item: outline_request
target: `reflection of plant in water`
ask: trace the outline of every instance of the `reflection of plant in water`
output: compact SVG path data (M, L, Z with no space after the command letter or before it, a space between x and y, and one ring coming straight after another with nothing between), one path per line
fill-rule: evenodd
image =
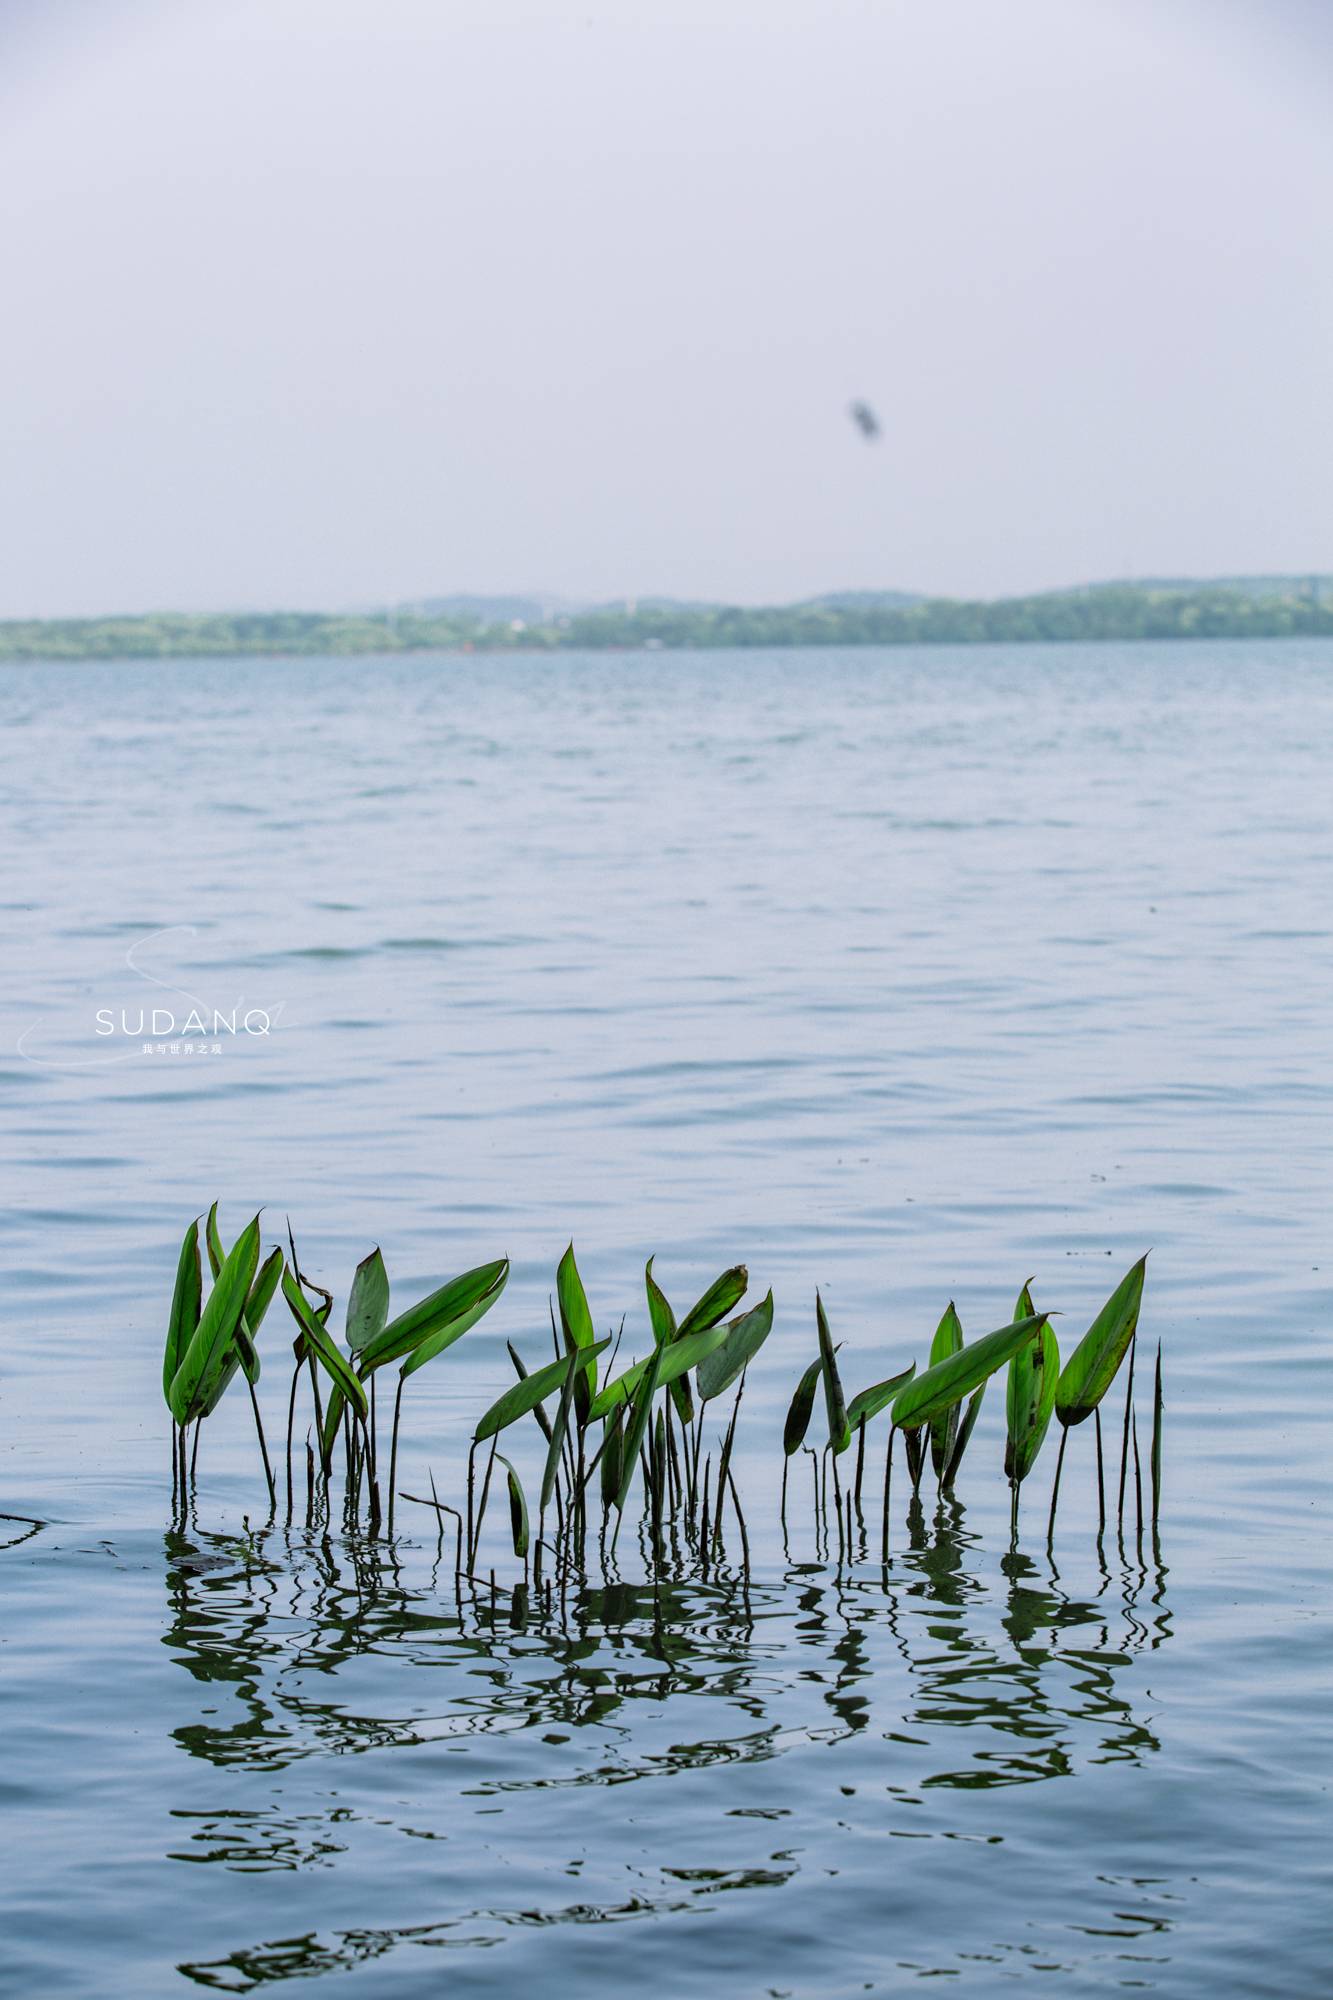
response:
M200 1686L201 1713L172 1730L182 1750L221 1769L279 1772L311 1757L441 1751L425 1796L415 1787L411 1836L443 1838L459 1802L630 1784L769 1761L852 1738L878 1747L895 1801L1040 1782L1111 1761L1143 1763L1159 1746L1136 1704L1135 1663L1170 1636L1164 1572L1102 1566L1093 1595L1069 1595L1056 1568L1011 1550L998 1567L988 1563L957 1499L945 1499L930 1520L919 1499L910 1511L909 1544L888 1572L799 1566L760 1582L742 1572L663 1579L655 1585L571 1579L553 1615L515 1624L512 1604L477 1587L452 1604L425 1563L411 1576L386 1544L259 1535L238 1539L175 1532L167 1538L168 1649ZM426 1925L305 1934L180 1969L196 1983L227 1992L356 1965L409 1945L461 1948L498 1940L512 1925L611 1922L699 1908L722 1890L760 1889L789 1880L799 1863L775 1858L761 1867L660 1870L633 1898L543 1908L461 1907ZM337 1860L361 1815L341 1785L319 1806L297 1812L278 1791L265 1809L190 1808L178 1857L235 1870L307 1869ZM518 1731L526 1742L520 1760L487 1746ZM468 1743L461 1765L446 1754Z
M1123 1732L1129 1707L1112 1693L1117 1672L1169 1635L1161 1571L1155 1573L1150 1619L1137 1610L1149 1573L1122 1570L1118 1597L1110 1569L1094 1598L1066 1597L1055 1572L1014 1551L1003 1560L1004 1593L968 1564L977 1552L956 1502L927 1538L921 1524L889 1583L806 1568L764 1585L734 1577L649 1586L590 1584L568 1593L560 1620L516 1629L482 1592L443 1612L427 1578L410 1587L396 1566L352 1550L341 1568L330 1545L291 1544L280 1563L256 1544L169 1536L166 1578L172 1613L163 1641L196 1681L232 1694L243 1713L192 1723L175 1731L182 1748L215 1764L277 1767L327 1748L357 1752L498 1729L587 1728L626 1718L634 1703L686 1698L731 1704L762 1729L746 1736L756 1754L772 1754L764 1729L787 1730L792 1686L815 1687L849 1730L866 1728L887 1703L895 1726L978 1720L1022 1742L1042 1735L1047 1719L1104 1717L1118 1728L1099 1750L1121 1756L1126 1742L1153 1749L1152 1737ZM366 1655L398 1658L408 1667L442 1672L446 1711L411 1721L351 1713L337 1697L337 1674ZM1047 1687L1075 1664L1093 1707L1068 1706L1069 1689ZM796 1737L815 1726L808 1711L797 1724ZM895 1654L904 1674L885 1679Z
M15 1547L35 1537L46 1524L38 1518L0 1512L0 1523L7 1524L0 1538L0 1550Z

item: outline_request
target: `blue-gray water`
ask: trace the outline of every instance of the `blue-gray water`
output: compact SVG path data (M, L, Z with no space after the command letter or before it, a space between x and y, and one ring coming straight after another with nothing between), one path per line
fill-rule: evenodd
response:
M895 1992L938 1973L967 1993L1312 1995L1326 1985L1329 1827L1328 1429L1333 647L1297 644L8 667L3 674L4 1327L0 1347L0 1495L1 1529L0 1981L15 1994L143 1996L318 1981L332 1994L842 1995ZM598 1319L644 1351L643 1259L681 1305L737 1257L778 1300L774 1336L749 1376L737 1450L754 1566L647 1592L638 1548L523 1631L483 1596L456 1614L451 1566L417 1508L395 1555L263 1529L262 1485L243 1395L205 1428L196 1518L173 1530L160 1346L180 1231L217 1194L229 1238L262 1202L270 1241L290 1214L305 1266L338 1294L377 1241L402 1305L462 1266L508 1252L514 1275L492 1316L410 1384L399 1486L456 1500L470 1425L510 1375L505 1338L544 1359L553 1265L572 1235ZM1054 1440L1025 1490L1018 1551L1009 1553L1001 1384L993 1385L951 1508L909 1519L899 1466L891 1562L819 1563L802 1482L784 1552L776 1518L782 1411L812 1346L819 1284L852 1388L919 1357L950 1296L970 1337L1005 1321L1024 1277L1071 1341L1130 1261L1151 1246L1139 1369L1162 1339L1168 1403L1162 1536L1097 1541L1091 1427L1073 1433L1052 1553L1045 1540ZM96 1012L188 1007L272 1014L273 1031L174 1056L94 1032ZM290 1351L281 1301L261 1333L268 1431L280 1437ZM489 1518L482 1567L513 1581L502 1507Z

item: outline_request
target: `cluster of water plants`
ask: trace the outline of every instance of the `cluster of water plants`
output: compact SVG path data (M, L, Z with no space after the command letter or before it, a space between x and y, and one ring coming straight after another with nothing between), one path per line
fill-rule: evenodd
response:
M330 1527L337 1493L344 1528L394 1535L396 1499L427 1507L453 1526L456 1574L472 1577L498 1466L507 1494L512 1549L527 1578L585 1563L590 1535L612 1557L628 1514L655 1566L694 1561L707 1573L733 1532L748 1571L750 1539L734 1470L735 1444L747 1374L773 1329L773 1291L741 1311L750 1283L743 1264L724 1270L685 1313L677 1314L646 1264L645 1291L652 1345L643 1356L619 1366L624 1327L600 1337L571 1245L560 1259L550 1306L551 1358L525 1357L507 1342L515 1379L474 1424L458 1507L431 1495L400 1493L396 1481L404 1396L412 1377L456 1344L499 1301L510 1272L504 1257L462 1273L390 1319L390 1281L378 1247L357 1265L347 1297L341 1347L330 1328L334 1297L302 1272L292 1235L262 1259L259 1216L226 1248L214 1208L185 1231L171 1302L162 1383L172 1421L173 1498L183 1508L195 1490L202 1427L239 1374L248 1392L273 1517L281 1502L258 1399L260 1327L279 1292L290 1314L292 1367L286 1407L285 1506L289 1524L301 1501L308 1525ZM895 1444L900 1434L914 1504L929 1473L940 1496L951 1494L992 1377L1007 1370L1004 1467L1016 1537L1021 1493L1055 1419L1060 1435L1047 1527L1052 1535L1069 1432L1093 1419L1100 1531L1109 1515L1101 1407L1123 1366L1127 1377L1115 1507L1122 1533L1130 1498L1140 1538L1145 1522L1145 1485L1132 1389L1147 1257L1133 1264L1063 1361L1050 1311L1035 1308L1030 1281L1021 1287L1009 1322L968 1342L952 1301L939 1321L925 1359L849 1395L823 1300L816 1293L814 1353L796 1383L784 1421L780 1519L786 1535L791 1464L808 1457L816 1532L842 1556L866 1547L865 1487L873 1426L884 1439L879 1508L880 1554L888 1562ZM1160 1508L1163 1398L1160 1342L1156 1356L1146 1509L1155 1531ZM530 1491L501 1441L527 1418L540 1431L542 1472ZM391 1413L377 1411L379 1374L395 1366ZM310 1408L303 1440L295 1435L304 1383ZM706 1439L710 1405L722 1403L722 1424ZM204 1297L204 1255L213 1281Z

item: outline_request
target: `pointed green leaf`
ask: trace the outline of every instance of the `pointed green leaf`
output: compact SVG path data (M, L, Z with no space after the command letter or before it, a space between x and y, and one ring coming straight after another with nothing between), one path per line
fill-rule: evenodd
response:
M748 1312L724 1324L725 1339L698 1364L696 1379L701 1401L706 1403L724 1393L740 1376L768 1337L772 1327L774 1306L771 1288L764 1300Z
M677 1337L682 1338L713 1326L722 1321L743 1296L748 1286L748 1272L746 1266L738 1265L727 1270L719 1276L679 1323Z
M561 1259L557 1271L557 1293L563 1333L567 1344L579 1347L591 1347L596 1339L593 1320L571 1242ZM583 1378L592 1393L596 1388L596 1369L594 1365Z
M244 1316L252 1336L257 1332L279 1285L284 1262L282 1250L276 1247L261 1266L247 1298Z
M290 1268L284 1268L281 1281L282 1292L304 1335L307 1346L346 1400L352 1404L363 1420L368 1408L365 1390L348 1362L338 1349L323 1323L311 1308Z
M352 1355L360 1354L386 1327L390 1293L389 1280L380 1250L377 1246L356 1268L348 1298L346 1318L346 1344Z
M849 1430L854 1433L862 1421L870 1421L891 1402L899 1389L914 1376L916 1365L914 1361L904 1370L857 1393L848 1406L847 1415Z
M916 1377L899 1392L892 1406L892 1422L900 1429L914 1428L933 1420L970 1393L1012 1357L1047 1317L1043 1314L997 1329L973 1342Z
M324 1427L321 1439L322 1464L329 1466L346 1407L346 1399L336 1382L331 1382L324 1408Z
M221 1241L218 1220L218 1203L216 1199L211 1205L205 1222L205 1236L207 1251L212 1277L216 1280L225 1260L225 1252Z
M628 1497L653 1401L658 1389L667 1348L659 1345L650 1358L648 1367L636 1390L630 1414L624 1446L620 1485L616 1498L617 1510L622 1514Z
M719 1276L678 1324L675 1338L679 1340L717 1325L743 1296L748 1284L748 1273L744 1264L727 1269ZM687 1428L693 1423L695 1413L689 1377L687 1372L668 1381L671 1399L682 1424Z
M604 1513L608 1511L615 1502L620 1487L623 1469L624 1422L627 1406L622 1402L615 1409L605 1436L601 1458L601 1496Z
M507 1340L506 1346L520 1383L527 1379L529 1372L518 1351L511 1340ZM540 1430L549 1444L551 1435L551 1424L541 1401L534 1405L534 1413Z
M671 1343L668 1351L654 1349L654 1354L635 1363L604 1386L592 1404L589 1421L604 1418L631 1398L652 1362L660 1358L659 1386L666 1386L694 1368L726 1338L726 1325L706 1329Z
M504 1274L489 1292L456 1317L448 1320L441 1319L411 1352L400 1368L401 1377L405 1380L454 1344L484 1315L499 1296L507 1277L508 1267L506 1262Z
M568 1369L565 1376L551 1429L540 1494L540 1511L544 1517L556 1485L575 1387L581 1371Z
M960 1406L955 1402L943 1415L933 1420L930 1426L930 1444L932 1464L937 1480L941 1480L952 1453L958 1427ZM962 1349L964 1344L961 1323L951 1299L936 1329L929 1356L929 1366L935 1366Z
M664 1294L651 1273L654 1259L650 1257L645 1268L645 1281L651 1325L655 1345L660 1348L674 1340L677 1332L674 1314Z
M508 1259L501 1259L469 1271L454 1278L390 1322L360 1353L356 1364L362 1378L380 1367L412 1353L439 1331L456 1327L451 1339L456 1339L488 1311L503 1289L509 1273Z
M1060 1370L1058 1343L1054 1329L1048 1322L1014 1355L1009 1364L1006 1397L1007 1438L1004 1465L1006 1477L1014 1484L1021 1483L1032 1469L1046 1433L1053 1409ZM1034 1316L1029 1286L1024 1285L1015 1308L1015 1320Z
M521 1560L526 1558L530 1544L530 1527L527 1503L518 1473L508 1459L497 1452L497 1456L506 1470L510 1508L512 1540L515 1556Z
M789 1457L799 1450L804 1441L812 1414L815 1395L823 1369L822 1353L803 1372L792 1398L784 1425L784 1454Z
M258 1382L261 1372L261 1363L254 1336L265 1315L278 1284L283 1264L283 1252L275 1248L260 1268L251 1287L235 1335L235 1362L216 1383L207 1401L204 1414L210 1414L228 1385L237 1365L241 1367L252 1386Z
M205 1418L211 1415L222 1399L239 1369L244 1368L247 1378L253 1383L259 1379L260 1363L243 1310L235 1325L231 1340L217 1355L205 1374L196 1393L194 1407L196 1417ZM260 1280L256 1277L251 1287L252 1292Z
M835 1453L842 1453L850 1443L851 1435L844 1396L826 1315L818 1290L816 1298L818 1336L821 1351L822 1371L830 1444Z
M202 1283L198 1223L197 1218L186 1232L179 1256L165 1345L162 1380L164 1397L170 1406L172 1384L190 1339L199 1323Z
M941 1482L941 1489L946 1492L951 1490L976 1423L985 1395L987 1385L984 1381L971 1398L962 1419L950 1459Z
M474 1433L474 1441L479 1443L507 1427L532 1410L547 1397L563 1387L567 1374L576 1357L574 1351L568 1353L518 1380L492 1404L480 1420ZM586 1368L601 1351L611 1343L605 1339L591 1348L577 1351L578 1365Z
M1121 1281L1067 1361L1057 1383L1055 1410L1060 1422L1067 1427L1083 1422L1093 1412L1112 1383L1138 1326L1146 1267L1146 1252Z
M177 1421L184 1424L202 1413L219 1380L236 1361L235 1339L246 1299L257 1268L260 1239L260 1223L257 1215L223 1262L172 1383L169 1402Z

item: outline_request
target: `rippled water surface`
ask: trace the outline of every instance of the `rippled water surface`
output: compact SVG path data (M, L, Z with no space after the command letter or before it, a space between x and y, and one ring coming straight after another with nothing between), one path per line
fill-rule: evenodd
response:
M967 1993L1311 1995L1326 1989L1330 1908L1329 1287L1333 648L1289 644L8 667L2 675L4 1328L0 1351L1 1986L21 1996L253 1992L295 1979L351 1993L855 1995L943 1976ZM551 1599L516 1597L503 1508L488 1516L478 1584L456 1588L452 1537L404 1503L394 1545L268 1523L246 1399L232 1395L204 1432L195 1512L174 1521L159 1357L180 1230L216 1194L230 1234L262 1203L272 1241L290 1214L307 1269L343 1299L356 1260L381 1243L400 1305L463 1266L508 1253L514 1272L496 1311L409 1387L399 1486L458 1499L470 1426L509 1378L506 1338L543 1360L554 1261L572 1235L599 1323L645 1349L644 1258L681 1306L737 1258L778 1299L774 1335L748 1378L736 1454L753 1564L680 1565L654 1588L634 1533ZM817 1538L803 1459L779 1525L780 1430L822 1290L853 1388L921 1356L950 1296L970 1337L1004 1321L1025 1276L1071 1341L1129 1262L1151 1246L1141 1342L1164 1345L1167 1421L1161 1536L1112 1522L1100 1541L1091 1427L1072 1434L1053 1542L1045 1534L1054 1449L1037 1464L1010 1547L1001 1388L993 1386L951 1504L895 1478L889 1567L880 1565L878 1450L849 1558ZM185 1047L150 1018L195 1006L272 1026ZM280 1305L261 1333L268 1428L281 1439L290 1353ZM542 1442L533 1426L515 1455L534 1485Z

